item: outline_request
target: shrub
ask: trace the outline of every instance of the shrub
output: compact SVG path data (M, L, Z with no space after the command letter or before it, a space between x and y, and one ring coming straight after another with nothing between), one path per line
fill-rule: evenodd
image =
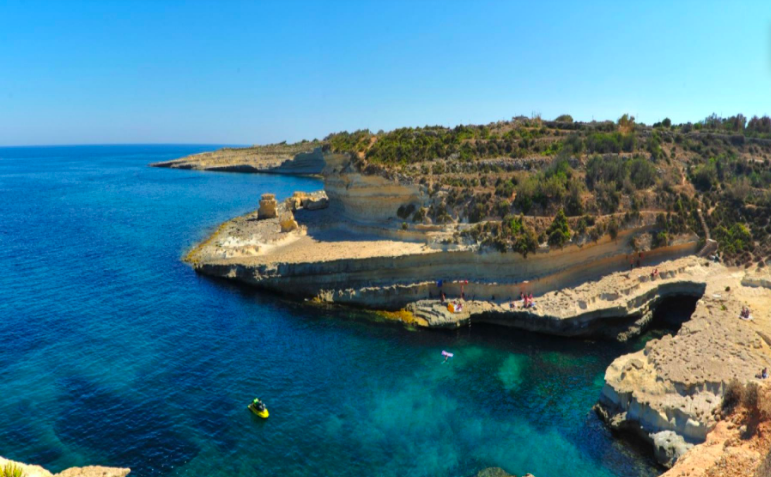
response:
M667 245L669 241L668 235L666 231L659 231L653 238L651 245L653 249L654 248L662 247Z
M656 168L647 160L640 157L636 157L628 162L627 166L629 171L629 177L631 181L636 189L645 189L650 187L654 184L657 175Z
M718 176L716 163L716 159L711 159L708 163L692 168L690 180L696 188L701 191L708 191L717 187L718 181Z
M482 221L487 215L487 207L484 203L476 202L471 208L469 212L469 223L476 223Z
M595 201L600 210L606 213L613 213L617 211L620 205L621 197L621 193L617 190L617 186L615 182L601 182L595 185Z
M414 222L423 222L426 216L427 209L423 207L420 207L414 214L412 218L413 223Z
M597 132L588 135L586 141L586 148L589 153L610 153L633 152L637 144L635 135L633 133L625 134L618 132L605 133Z
M760 396L759 404L758 405L760 413L762 419L767 420L771 420L771 389L766 388L765 392Z
M515 184L510 180L506 180L501 182L500 184L496 184L495 193L498 197L499 196L510 198L514 192L515 188Z
M525 225L522 229L522 231L515 239L513 246L514 251L521 254L525 259L529 253L535 252L538 248L538 236L533 228Z
M0 477L25 477L26 473L23 471L22 467L15 463L11 462L7 462L0 470Z
M579 220L576 226L576 233L583 236L587 231L589 226L594 224L594 219L590 216L582 216Z
M402 222L402 227L401 225L402 230L407 230L408 228L408 224L406 222Z
M509 212L511 205L508 201L504 200L502 200L497 203L495 208L496 214L497 215L501 217L505 217Z
M715 228L715 236L721 251L729 254L733 254L753 249L753 243L752 236L746 226L740 223L735 223L729 228L722 226Z
M759 387L757 383L753 382L746 383L746 385L742 394L742 405L754 416L759 416L760 412L759 407L760 398L759 397Z
M619 225L616 220L614 216L609 222L608 225L608 232L611 238L611 239L615 240L618 236L619 230Z
M742 400L744 388L740 381L736 378L734 378L725 386L721 408L726 411L732 411Z
M556 122L560 122L573 123L574 121L573 117L571 115L567 114L562 114L555 119Z
M571 234L567 218L563 210L560 208L552 223L546 232L548 236L548 242L550 246L555 246L562 247L571 239Z

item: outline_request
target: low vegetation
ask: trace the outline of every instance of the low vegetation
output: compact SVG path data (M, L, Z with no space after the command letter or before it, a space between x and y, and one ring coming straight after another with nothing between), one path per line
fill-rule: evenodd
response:
M721 257L731 265L764 264L771 254L771 120L768 116L747 118L740 114L724 118L713 114L699 122L675 124L668 117L649 126L639 122L627 114L614 121L579 122L566 113L550 121L536 115L481 125L435 126L396 129L388 132L363 130L330 134L321 141L303 144L351 156L357 168L366 174L380 174L423 185L431 200L424 209L413 203L394 212L407 227L411 223L458 223L477 224L461 237L502 250L530 252L533 248L513 224L511 217L522 217L523 224L534 231L538 243L559 246L582 240L598 240L606 234L615 240L624 228L636 225L646 215L658 216L650 241L637 246L664 246L683 234L696 234L706 240L702 218L712 238L718 241ZM565 215L571 234L552 228L552 221L558 214Z
M22 467L15 463L11 462L7 462L3 467L0 467L0 477L25 477L26 473L23 471Z

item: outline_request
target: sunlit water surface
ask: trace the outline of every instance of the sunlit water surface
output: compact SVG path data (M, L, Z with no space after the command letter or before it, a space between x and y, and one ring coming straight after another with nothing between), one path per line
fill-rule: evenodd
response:
M551 338L517 331L477 326L455 332L412 331L361 312L296 304L197 275L179 260L186 250L224 220L257 208L260 193L276 192L280 200L296 190L314 191L322 186L317 179L150 169L146 164L215 148L211 146L93 146L0 149L0 455L57 470L87 464L132 467L132 475L465 476L494 465L515 473L531 472L540 477L652 476L659 473L647 456L613 438L590 410L601 391L604 370L613 359L633 346ZM261 421L245 409L255 395L266 400L272 417ZM454 351L456 358L442 365L442 349Z

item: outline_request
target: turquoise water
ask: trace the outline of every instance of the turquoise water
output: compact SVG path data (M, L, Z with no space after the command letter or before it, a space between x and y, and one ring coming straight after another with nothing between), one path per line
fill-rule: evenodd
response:
M513 330L476 326L454 332L416 331L381 321L364 312L297 304L197 275L179 260L185 250L224 220L256 208L260 194L270 190L282 198L297 190L317 190L322 183L311 178L207 173L148 168L145 164L214 148L210 146L93 146L0 149L0 456L44 465L55 472L70 466L92 464L132 467L132 475L464 476L493 465L515 473L531 472L540 477L653 476L660 472L644 454L612 438L590 410L600 394L604 370L614 358L635 346L551 338ZM272 415L266 422L250 415L245 406L256 395L265 399ZM453 350L456 358L442 365L442 349Z

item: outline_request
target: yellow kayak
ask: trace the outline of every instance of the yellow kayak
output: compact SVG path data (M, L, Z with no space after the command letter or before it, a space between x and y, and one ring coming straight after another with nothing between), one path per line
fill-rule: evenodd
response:
M254 402L248 405L248 409L256 415L264 419L265 419L269 417L269 413L267 407L263 406L262 410L258 409Z

